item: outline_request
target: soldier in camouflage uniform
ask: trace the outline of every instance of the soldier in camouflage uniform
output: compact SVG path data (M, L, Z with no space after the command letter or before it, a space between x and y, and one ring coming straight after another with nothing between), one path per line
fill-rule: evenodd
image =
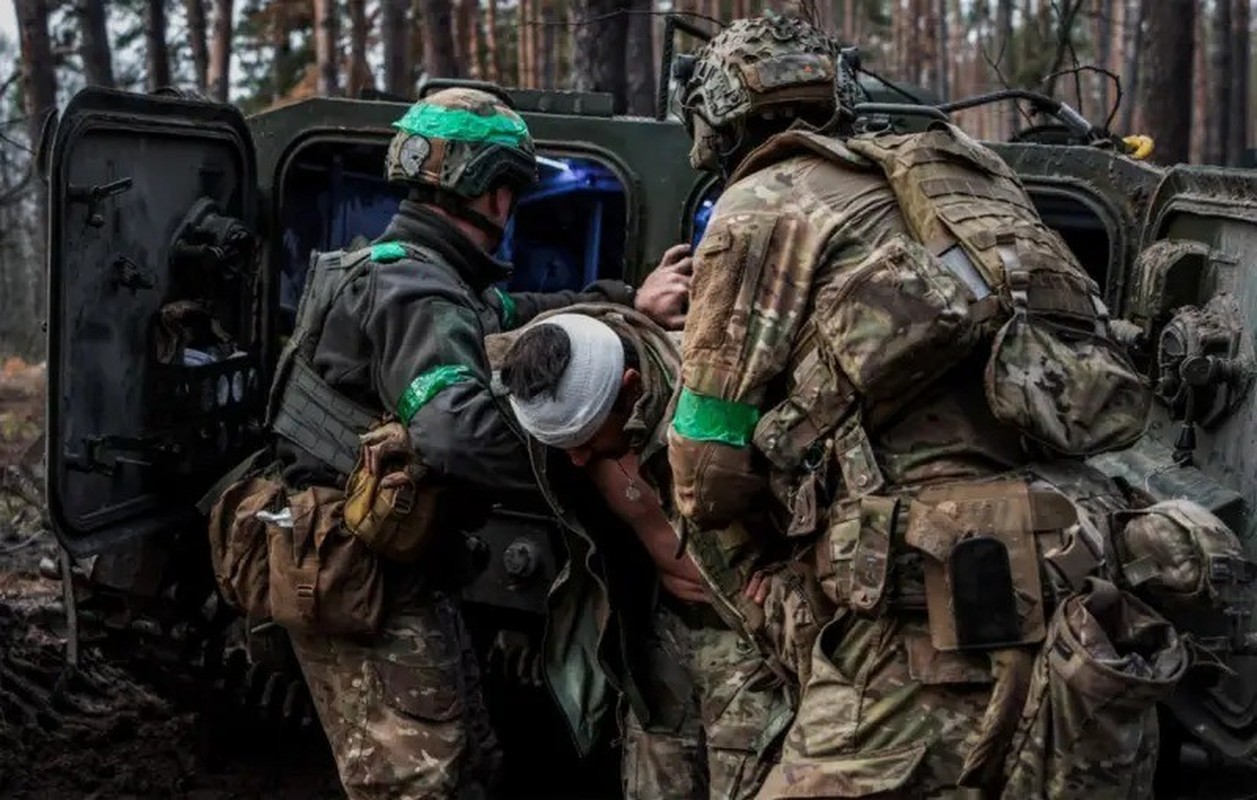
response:
M1176 630L1146 604L1115 586L1107 515L1126 503L1114 485L1074 461L1029 468L1044 453L992 398L1009 389L1055 392L1041 410L1106 438L1096 449L1124 446L1140 433L1147 407L1120 356L1112 356L1108 391L1075 393L1089 367L1042 358L1018 373L1016 352L989 368L990 339L982 326L1004 313L996 298L1024 309L1027 283L1001 295L982 275L998 275L1006 288L1027 266L1055 273L1044 293L1029 279L1030 306L1000 336L1037 356L1059 340L1040 329L1032 345L1023 335L1041 308L1064 308L1093 327L1079 342L1108 343L1107 321L1095 290L1056 235L1043 226L1016 180L999 159L949 126L921 136L857 137L851 126L858 87L832 42L801 20L767 17L735 22L705 46L682 79L682 114L693 139L692 165L721 174L726 185L694 257L692 296L684 334L682 384L667 441L677 506L693 556L719 599L736 610L801 682L800 708L760 797L911 797L1148 796L1157 746L1155 701L1176 685L1186 658ZM940 165L920 204L908 205L893 179L922 163ZM928 237L916 222L934 202L930 190L956 202ZM1005 226L971 238L967 226L987 208ZM980 182L945 172L977 163ZM1093 402L1120 404L1088 417Z
M337 457L344 450L356 451L361 430L339 431L344 415L311 416L308 407L364 409L366 421L389 412L406 428L432 479L447 487L446 507L452 511L416 565L384 561L386 614L379 635L365 639L295 631L291 638L350 798L467 798L487 796L500 756L482 697L476 661L455 600L469 573L462 531L478 522L470 515L487 493L503 502L535 494L536 486L523 441L491 390L484 335L524 323L543 310L590 299L638 306L662 321L675 321L684 292L653 274L637 293L620 281L600 281L583 293L504 294L490 287L509 274L509 265L493 259L518 193L536 180L535 149L524 121L492 94L468 89L448 89L419 101L400 119L387 158L387 178L411 189L386 231L364 251L318 255L315 270L328 263L354 276L331 301L309 363L297 364L273 419L284 482L290 493L311 486L343 488L353 456ZM304 403L289 401L294 387L304 387ZM310 281L302 305L311 304Z
M584 631L582 636L549 637L565 643L565 650L547 652L549 680L564 710L584 715L576 731L587 732L601 723L614 704L574 680L574 676L598 677L579 667L596 659L608 681L621 691L622 779L628 800L737 800L754 797L775 756L775 743L792 714L786 685L754 645L721 617L693 560L680 551L669 511L671 477L664 446L680 359L678 346L646 318L606 304L586 304L547 314L516 335L502 362L501 377L519 422L531 436L540 484L567 533L571 564L551 592L550 628Z

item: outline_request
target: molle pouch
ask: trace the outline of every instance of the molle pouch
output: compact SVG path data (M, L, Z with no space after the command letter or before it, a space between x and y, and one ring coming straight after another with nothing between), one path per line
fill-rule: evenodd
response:
M1087 456L1127 447L1144 433L1152 395L1110 331L1107 312L1091 281L1061 258L1058 264L1052 251L1023 238L1009 236L1000 239L1013 314L995 336L983 382L993 416L1054 452L1069 456Z
M1027 700L1006 759L1003 798L1058 797L1150 798L1158 750L1156 704L1176 686L1188 665L1188 653L1173 626L1143 602L1105 581L1089 578L1082 591L1068 598L1055 610L1046 640L1036 659Z
M896 236L871 252L856 267L843 271L816 292L815 317L821 341L832 363L859 394L868 413L866 423L876 426L879 421L970 354L979 336L968 311L973 296L960 279L953 275L939 260L906 236Z
M807 324L796 348L785 399L762 416L755 429L752 442L770 463L770 488L790 517L786 536L801 536L813 533L823 518L821 492L826 484L831 451L829 439L835 427L852 408L855 401L854 391L848 382L830 366L818 344L816 326Z
M228 604L251 619L269 619L271 615L269 599L268 537L266 523L259 519L257 514L276 510L283 504L283 485L278 481L262 476L254 476L231 484L213 505L209 517L210 556L216 582L221 595Z
M839 608L849 608L859 613L872 616L878 613L886 600L897 528L901 522L901 500L869 494L856 500L840 501L831 508L828 530L816 547L816 575L824 595Z
M1120 560L1124 584L1181 628L1204 638L1226 634L1228 624L1246 618L1252 611L1252 583L1257 574L1254 564L1246 558L1240 541L1228 526L1202 506L1187 500L1177 499L1161 502L1143 509L1115 512L1113 516L1114 546Z
M1039 549L1035 533L1061 530L1077 523L1076 511L1067 498L1055 492L1031 491L1023 480L982 483L954 483L925 490L910 503L905 542L923 555L924 584L932 645L940 651L1005 648L1041 642L1046 632L1044 602L1039 566Z
M363 447L355 467L347 478L343 516L345 528L381 556L401 563L414 563L438 531L438 512L443 489L427 481L427 471L412 446L408 430L398 422L394 421L379 426L361 437Z
M342 524L343 496L340 491L321 487L311 487L288 497L288 508L266 517L269 548L269 602L273 621L292 631L327 635L370 636L379 631L384 609L384 580L381 560L359 538L349 533Z

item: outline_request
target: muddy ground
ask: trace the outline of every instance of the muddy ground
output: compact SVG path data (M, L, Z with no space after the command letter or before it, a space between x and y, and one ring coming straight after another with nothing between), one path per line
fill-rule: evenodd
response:
M316 726L279 728L260 724L255 718L211 695L212 687L178 686L175 671L145 661L143 653L105 652L110 647L90 624L81 624L77 670L66 669L66 622L55 542L47 530L40 501L42 446L43 369L11 361L0 366L0 606L0 798L187 798L191 800L218 800L228 798L342 798L333 766Z

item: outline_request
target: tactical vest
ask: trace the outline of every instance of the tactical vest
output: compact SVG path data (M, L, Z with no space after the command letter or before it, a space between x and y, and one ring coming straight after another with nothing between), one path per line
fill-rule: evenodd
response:
M270 392L266 421L270 430L290 441L343 474L348 474L353 470L361 448L360 436L380 421L383 415L349 399L329 385L313 368L313 358L331 308L342 293L369 268L372 262L372 248L312 254L306 283L298 307L294 331L279 357ZM399 244L411 258L425 258L425 252L411 245Z

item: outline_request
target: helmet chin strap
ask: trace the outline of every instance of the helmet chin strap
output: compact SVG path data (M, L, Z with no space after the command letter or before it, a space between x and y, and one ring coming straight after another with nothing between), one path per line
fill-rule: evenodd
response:
M432 203L448 213L472 225L483 232L489 237L491 246L485 248L490 252L496 251L505 235L505 228L469 206L468 202L460 196L446 191L438 191L429 199Z

